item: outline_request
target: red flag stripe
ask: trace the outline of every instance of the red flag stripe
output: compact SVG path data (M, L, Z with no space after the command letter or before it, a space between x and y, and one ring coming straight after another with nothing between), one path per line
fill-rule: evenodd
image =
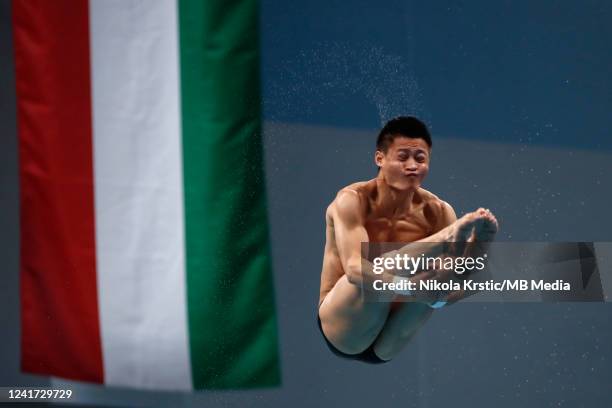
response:
M96 285L96 258L95 254L90 65L88 2L84 0L14 0L13 17L18 108L21 202L21 295L22 317L22 369L28 372L96 382L104 382Z

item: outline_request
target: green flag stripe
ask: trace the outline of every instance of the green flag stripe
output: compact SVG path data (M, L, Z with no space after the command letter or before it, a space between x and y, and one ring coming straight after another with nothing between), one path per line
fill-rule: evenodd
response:
M179 0L180 59L184 178L188 315L193 388L229 388L271 386L280 383L276 322L270 257L261 136L258 31L258 6L256 0Z

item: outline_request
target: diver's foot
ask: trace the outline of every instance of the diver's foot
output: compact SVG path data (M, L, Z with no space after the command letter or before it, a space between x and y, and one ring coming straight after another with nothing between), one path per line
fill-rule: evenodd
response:
M466 244L476 241L480 241L485 239L492 240L497 230L497 221L493 215L488 209L480 208L475 211L466 214L447 227L446 236L446 242L449 244L447 254L453 256L460 256L464 254L466 248Z
M499 225L497 220L493 213L488 209L481 208L477 210L479 215L478 220L474 223L474 227L471 235L468 241L473 242L475 241L480 242L492 242L499 228Z
M446 242L451 243L455 243L466 242L471 236L474 230L474 228L485 216L483 207L479 209L466 214L447 227Z

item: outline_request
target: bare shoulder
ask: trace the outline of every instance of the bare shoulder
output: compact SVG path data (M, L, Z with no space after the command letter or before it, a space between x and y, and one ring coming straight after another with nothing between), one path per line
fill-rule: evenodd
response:
M418 193L421 199L423 200L424 204L434 205L439 207L441 209L448 209L453 210L452 206L448 203L435 194L423 188L419 188Z
M453 208L450 204L439 197L435 194L423 188L419 188L418 193L420 198L423 202L423 206L424 212L430 213L440 224L440 226L444 225L444 226L448 225L456 220L456 214Z
M339 215L342 218L362 218L365 211L365 207L371 186L371 182L365 182L357 182L344 187L338 191L335 198L328 207L326 213L326 218L332 218Z

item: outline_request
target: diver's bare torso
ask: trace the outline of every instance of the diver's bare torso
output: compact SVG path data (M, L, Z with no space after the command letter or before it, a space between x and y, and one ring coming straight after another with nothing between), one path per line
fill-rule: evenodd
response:
M376 179L368 181L355 183L344 188L339 192L350 191L358 195L361 207L360 209L365 228L370 242L413 242L429 236L439 231L452 223L455 219L448 216L449 212L444 209L450 206L430 192L419 187L415 192L407 209L398 209L380 200ZM334 222L336 207L336 199L328 207L326 213L326 240L321 278L319 306L339 279L345 274L335 240Z

